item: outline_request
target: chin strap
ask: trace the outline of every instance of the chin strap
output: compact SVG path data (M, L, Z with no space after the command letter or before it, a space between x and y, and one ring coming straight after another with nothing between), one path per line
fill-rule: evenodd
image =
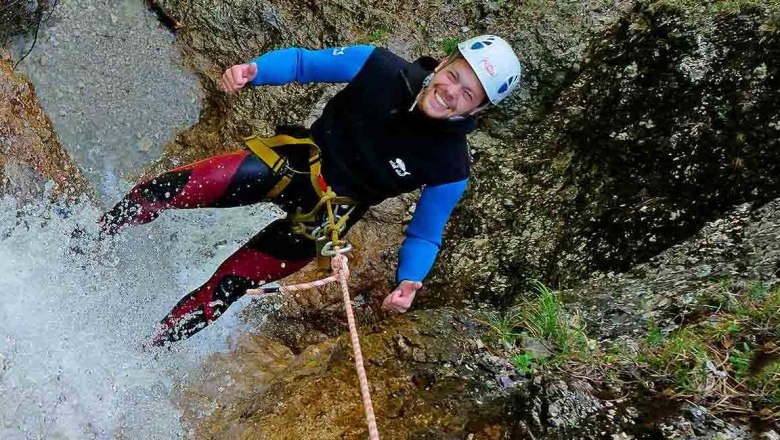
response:
M418 104L422 96L430 84L435 73L436 72L431 72L423 81L420 91L415 98L414 102L408 110L410 113L414 110Z

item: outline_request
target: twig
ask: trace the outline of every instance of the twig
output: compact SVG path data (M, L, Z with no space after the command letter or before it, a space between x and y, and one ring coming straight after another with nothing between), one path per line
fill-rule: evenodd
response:
M51 3L45 1L36 11L37 16L35 21L36 23L33 41L29 49L13 66L12 70L15 70L18 65L25 59L30 55L35 46L37 42L40 26L42 21L47 21L51 16L55 7L58 5L58 1L56 0ZM43 14L45 9L50 7L49 14L45 20L43 18Z
M167 29L173 33L176 33L177 30L183 27L181 23L167 12L159 3L158 0L145 0L147 7L157 15L158 19Z

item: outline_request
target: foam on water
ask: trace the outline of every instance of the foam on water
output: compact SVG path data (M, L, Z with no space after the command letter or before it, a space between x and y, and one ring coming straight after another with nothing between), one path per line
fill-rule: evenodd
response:
M186 436L179 422L180 413L175 404L175 387L194 380L198 364L208 353L227 349L226 337L241 327L235 313L248 299L244 298L207 329L171 350L145 349L153 327L184 294L204 282L218 264L277 214L266 206L253 208L165 212L156 222L126 230L111 242L96 241L99 209L86 202L70 208L42 203L30 205L19 213L16 201L7 197L0 202L0 397L0 439L42 438L123 438L168 439Z

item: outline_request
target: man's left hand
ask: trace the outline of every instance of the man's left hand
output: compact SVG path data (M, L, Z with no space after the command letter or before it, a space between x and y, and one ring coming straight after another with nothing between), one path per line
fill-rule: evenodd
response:
M398 313L404 313L409 309L414 299L417 290L421 288L422 282L404 280L397 286L395 290L388 295L383 302L382 307L386 310Z

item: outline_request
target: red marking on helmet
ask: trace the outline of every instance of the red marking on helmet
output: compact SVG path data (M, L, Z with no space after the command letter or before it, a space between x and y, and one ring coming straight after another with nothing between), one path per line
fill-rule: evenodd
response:
M495 68L491 62L486 58L481 61L482 66L487 73L492 77L496 77L496 74Z

